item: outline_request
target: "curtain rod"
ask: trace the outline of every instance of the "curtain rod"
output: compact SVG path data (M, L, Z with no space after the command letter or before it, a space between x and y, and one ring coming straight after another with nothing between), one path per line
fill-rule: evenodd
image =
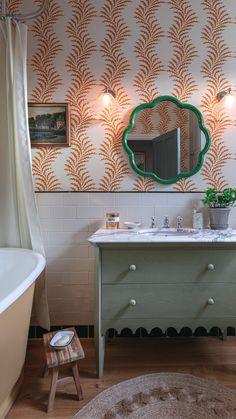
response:
M48 6L48 0L44 0L42 6L36 11L28 14L20 15L9 15L8 12L7 1L9 0L2 0L2 13L0 17L0 19L3 19L7 17L13 18L15 20L26 20L35 18L42 14L47 8Z

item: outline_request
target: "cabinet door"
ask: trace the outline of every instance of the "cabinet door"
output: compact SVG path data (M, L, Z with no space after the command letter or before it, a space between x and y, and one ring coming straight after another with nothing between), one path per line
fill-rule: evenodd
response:
M102 249L102 283L107 284L158 283L195 283L195 284L208 282L211 283L236 283L236 250L225 249L173 248L168 249L154 248L156 249L146 247L138 249Z

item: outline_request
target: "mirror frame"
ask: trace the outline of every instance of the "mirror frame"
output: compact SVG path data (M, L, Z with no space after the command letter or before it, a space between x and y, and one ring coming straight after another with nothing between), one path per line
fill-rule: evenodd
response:
M172 96L159 96L151 102L143 103L135 108L132 112L130 118L128 127L124 131L122 139L123 146L128 154L131 167L133 168L136 173L142 176L149 177L160 183L164 184L168 184L175 183L181 179L186 178L192 176L198 172L201 168L203 164L204 160L204 156L209 149L211 142L210 135L208 130L204 124L203 119L202 113L194 106L187 103L182 102L178 99ZM192 171L188 172L183 172L178 175L174 178L168 179L164 179L159 177L153 172L145 172L137 167L134 154L132 150L128 144L128 135L133 128L135 123L135 119L138 113L142 110L148 108L154 108L158 104L162 102L167 100L175 104L181 108L188 109L194 112L197 117L200 130L205 134L206 142L204 147L199 154L198 163Z

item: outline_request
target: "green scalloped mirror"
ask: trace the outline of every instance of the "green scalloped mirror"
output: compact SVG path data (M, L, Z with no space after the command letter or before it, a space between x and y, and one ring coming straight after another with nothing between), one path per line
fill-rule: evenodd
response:
M123 145L129 156L129 160L132 167L139 175L150 177L161 183L168 184L177 182L179 179L189 177L198 172L202 166L204 157L210 146L210 136L208 130L204 125L201 112L194 106L180 101L176 98L171 96L160 96L150 103L144 103L135 108L131 115L129 124L123 134Z

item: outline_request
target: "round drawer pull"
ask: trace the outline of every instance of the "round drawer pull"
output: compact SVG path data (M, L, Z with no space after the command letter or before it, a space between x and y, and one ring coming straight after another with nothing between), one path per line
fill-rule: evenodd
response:
M207 268L209 271L213 271L215 268L214 264L210 264L212 263L208 264Z
M132 264L129 266L129 270L132 271L136 271L137 268L136 265Z
M136 306L137 303L135 299L130 299L129 304L131 306Z
M214 299L213 298L209 298L207 302L208 305L214 305L215 303Z

